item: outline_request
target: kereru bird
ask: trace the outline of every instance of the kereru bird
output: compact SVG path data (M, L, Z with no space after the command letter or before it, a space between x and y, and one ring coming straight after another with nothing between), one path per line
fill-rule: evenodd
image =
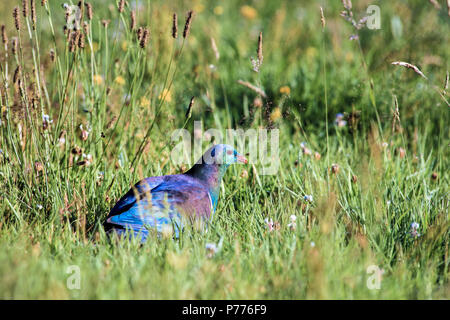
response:
M107 234L115 233L122 235L127 233L132 236L140 236L141 241L145 242L151 229L156 231L158 235L165 234L170 234L177 238L185 226L189 223L204 229L216 210L218 200L221 180L230 164L237 163L247 163L247 159L230 146L225 144L211 146L190 170L182 174L152 177L144 179L132 187L115 205L110 212L104 225Z

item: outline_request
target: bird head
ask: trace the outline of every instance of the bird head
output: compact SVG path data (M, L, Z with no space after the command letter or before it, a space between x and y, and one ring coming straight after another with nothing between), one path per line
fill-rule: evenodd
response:
M249 162L244 156L240 154L232 147L228 145L224 144L217 144L208 149L203 156L203 161L207 164L227 165L226 166L236 163L243 163L245 164Z

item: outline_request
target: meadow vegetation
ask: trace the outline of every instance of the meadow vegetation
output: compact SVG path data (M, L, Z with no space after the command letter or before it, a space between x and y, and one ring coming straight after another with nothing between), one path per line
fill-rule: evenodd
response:
M214 0L168 1L74 1L1 1L0 6L1 43L0 56L0 298L113 299L449 299L449 129L448 76L450 17L445 1L325 1ZM110 242L101 227L111 207L133 184L144 177L184 172L196 160L181 166L171 162L171 132L182 127L193 133L193 121L200 121L207 128L278 129L280 166L276 175L261 175L257 164L231 166L224 179L216 213L206 234L191 232L177 240L157 237L141 246L138 241ZM370 4L379 5L381 29L368 29L361 20ZM67 286L72 265L80 269L81 281L79 290ZM376 275L380 289L369 287Z

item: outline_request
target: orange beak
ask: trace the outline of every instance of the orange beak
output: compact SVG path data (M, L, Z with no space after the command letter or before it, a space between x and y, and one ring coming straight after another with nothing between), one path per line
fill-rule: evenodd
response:
M248 160L243 156L239 154L237 156L238 163L239 162L246 164L248 163Z

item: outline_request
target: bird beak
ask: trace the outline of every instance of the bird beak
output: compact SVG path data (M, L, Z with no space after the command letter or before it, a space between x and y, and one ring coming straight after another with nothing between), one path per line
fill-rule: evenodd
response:
M242 163L247 164L248 162L248 160L243 156L239 154L237 156L237 161Z

